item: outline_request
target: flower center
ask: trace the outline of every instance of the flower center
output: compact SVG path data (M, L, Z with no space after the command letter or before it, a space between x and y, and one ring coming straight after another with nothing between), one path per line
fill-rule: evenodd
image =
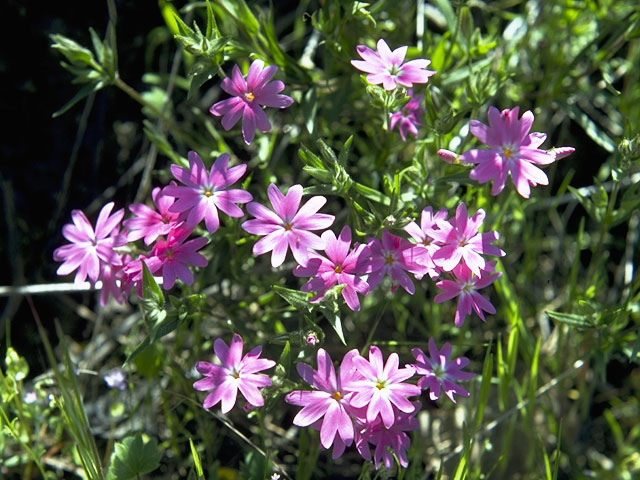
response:
M343 271L343 267L340 265L336 265L334 268L335 273L341 273Z
M332 394L332 398L338 401L340 401L342 397L342 395L340 391L336 391Z
M392 254L390 253L389 253L384 257L385 259L385 263L388 265L392 265L394 262L394 258Z
M380 390L384 389L385 387L386 382L382 380L378 379L376 384L376 388Z
M244 94L244 98L247 102L251 102L255 99L255 95L252 92L248 92Z
M388 69L388 73L393 76L397 76L401 71L401 70L398 66L394 65L391 65Z
M174 256L174 253L172 249L171 248L167 248L167 249L164 253L165 257L169 260L172 260Z
M213 194L213 189L209 187L204 189L203 194L206 197L211 197Z
M288 231L291 231L293 227L292 223L288 221L285 221L284 224L284 229Z
M474 285L474 284L470 282L467 282L463 284L461 289L464 293L468 293L467 294L472 292L475 290Z

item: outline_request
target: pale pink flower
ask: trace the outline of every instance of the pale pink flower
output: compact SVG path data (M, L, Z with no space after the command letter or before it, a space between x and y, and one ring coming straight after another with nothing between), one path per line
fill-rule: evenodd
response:
M165 190L157 187L152 190L152 198L155 205L156 205L157 211L143 203L133 204L129 208L135 216L123 222L123 226L129 231L127 237L128 241L132 242L144 237L144 244L149 245L152 243L160 236L166 235L182 224L181 214L170 211L175 201L174 197L167 195ZM175 182L172 181L170 186L176 186Z
M409 365L399 369L399 358L397 353L390 354L385 365L382 353L377 346L371 346L369 352L369 361L358 355L353 358L353 363L362 379L352 378L344 384L346 389L356 393L351 400L351 405L356 408L367 407L366 414L366 421L371 424L380 416L387 429L396 422L396 414L394 410L394 406L400 411L407 413L415 412L415 407L406 397L420 394L420 387L403 382L415 374L414 368Z
M264 405L264 400L258 388L270 386L272 382L268 376L259 372L273 367L276 363L272 360L259 358L262 350L262 346L257 346L243 357L243 341L240 335L234 334L229 348L220 337L214 341L214 352L222 365L201 361L196 364L197 371L206 377L195 382L192 386L199 391L214 390L207 395L202 406L207 409L221 402L221 412L228 413L235 405L238 389L249 404L255 407L260 407Z
M223 115L222 125L225 130L230 130L242 116L242 134L246 145L251 144L257 128L264 133L270 130L271 126L269 121L261 106L284 109L288 107L294 102L291 97L279 94L285 87L283 82L278 80L269 82L278 70L276 66L264 66L264 61L256 59L250 65L246 81L238 66L234 65L231 78L222 79L221 88L233 97L216 103L210 109L210 113L217 116Z
M153 274L157 272L154 267L157 263L161 263L161 269L163 280L163 288L167 290L171 289L175 283L176 278L178 278L188 285L192 284L194 279L193 275L188 266L205 267L208 263L205 257L197 251L207 244L208 240L202 236L185 242L186 238L190 235L191 230L176 230L167 236L167 239L160 238L154 246L150 255L154 260L147 260L147 266Z
M450 271L463 260L473 273L479 275L481 269L485 269L486 261L481 255L505 256L505 252L491 243L500 239L497 231L482 233L477 232L484 221L485 215L484 209L479 209L473 217L468 217L466 205L462 203L457 207L455 217L449 221L440 219L436 220L439 230L430 230L430 234L433 239L440 243L440 247L432 256L434 263L445 271Z
M175 203L169 208L169 212L186 213L186 227L192 229L204 218L208 233L214 233L219 227L219 221L218 208L229 216L236 218L242 217L244 213L236 204L243 204L252 200L251 194L245 190L237 189L226 190L229 186L238 181L245 173L247 166L243 164L228 168L229 154L223 154L218 157L208 172L202 160L196 152L190 151L188 155L189 163L189 169L175 165L171 165L171 171L174 177L185 186L170 185L164 188L163 193L176 198Z
M293 270L294 275L299 277L308 276L314 277L301 287L302 291L318 293L309 301L313 303L318 302L323 298L326 291L335 285L345 285L341 293L350 310L357 311L361 308L357 294L365 295L369 294L369 285L358 276L366 272L362 265L365 258L369 256L368 247L362 244L356 243L351 251L351 231L349 226L345 226L337 239L333 231L325 231L321 237L325 244L325 252L328 258L314 252L309 252L309 259L306 266L299 265Z
M303 379L315 389L311 391L296 390L286 395L285 401L290 404L303 407L297 414L293 421L294 425L302 427L313 425L317 422L320 432L320 441L324 448L330 448L333 443L339 439L340 447L333 450L335 459L344 451L344 447L352 443L354 436L353 423L350 414L350 400L354 395L345 389L343 385L355 375L353 360L358 354L357 350L352 350L344 356L337 376L329 354L324 349L320 348L317 353L317 371L307 364L301 363L296 364L298 372Z
M381 39L377 43L377 52L364 45L357 45L357 51L363 60L351 60L352 65L356 68L367 73L367 81L373 85L382 84L385 90L392 90L396 88L397 84L410 89L414 83L427 83L429 78L437 72L425 69L431 62L426 59L415 59L403 64L408 47L404 46L391 51L385 40Z
M265 235L253 246L253 255L259 255L272 251L271 263L274 268L280 266L284 261L287 252L290 247L294 257L299 264L306 265L308 254L308 249L324 249L325 245L324 240L309 231L328 228L336 218L332 215L316 213L326 202L326 198L322 196L314 196L299 208L303 192L302 185L295 185L289 188L288 193L284 196L274 184L270 184L267 193L274 211L256 202L252 202L247 205L247 211L256 218L244 222L241 227L249 233L257 235Z
M54 261L64 261L57 271L57 275L66 275L77 270L74 281L76 283L84 282L88 276L92 282L96 282L101 276L106 265L117 266L122 265L122 255L116 252L115 248L127 244L126 236L120 234L119 225L124 215L124 209L121 209L110 215L115 203L109 202L101 209L94 229L83 212L79 210L73 210L71 214L73 223L64 225L62 231L63 236L72 244L61 246L54 251L53 255Z
M452 351L451 343L446 342L439 351L432 336L429 340L429 357L419 348L413 348L412 353L415 358L417 363L413 365L418 375L423 375L417 383L421 388L429 390L429 396L432 401L437 400L440 396L441 389L453 403L457 403L453 395L469 396L469 392L455 382L468 380L476 376L475 374L461 370L469 364L469 359L465 357L458 357L454 359L450 359Z
M371 252L370 271L367 281L371 288L378 285L387 273L392 277L392 291L396 290L399 284L410 294L415 294L415 287L407 271L421 278L425 271L426 251L417 248L407 240L389 233L386 228L382 234L382 241L374 238L367 242Z
M503 190L509 173L517 190L523 198L530 198L530 186L548 185L548 179L545 173L534 165L547 165L561 157L553 151L547 151L537 148L546 140L546 134L537 132L529 133L535 117L531 111L526 112L518 119L519 107L500 111L493 106L488 111L489 126L473 119L470 124L470 132L483 143L489 146L489 149L472 149L460 155L459 161L476 165L469 177L482 183L493 180L491 195L497 195ZM573 152L572 147L560 147L561 155L565 156ZM443 158L450 157L450 152L443 150L440 154Z
M501 276L501 272L492 273L495 267L495 262L487 262L486 270L481 270L479 275L475 275L465 263L458 264L451 272L454 276L456 280L441 280L435 285L443 291L434 297L435 303L442 303L459 295L458 305L454 320L456 328L463 325L466 317L473 311L485 322L483 311L491 314L495 314L496 310L489 300L482 296L477 291L491 284Z
M418 137L418 126L422 125L421 118L425 111L420 105L424 99L424 95L413 96L413 90L409 90L407 93L411 98L404 107L400 110L391 114L389 120L389 129L392 130L399 124L399 132L403 141L406 141L406 137L408 133L412 134L414 137Z
M448 217L447 210L443 208L434 215L431 205L423 209L421 216L420 225L413 221L404 226L403 230L409 234L417 243L416 248L425 250L424 254L416 259L425 267L426 271L433 280L440 275L440 269L433 261L433 255L440 247L439 243L432 237L432 232L439 229L436 221L446 221Z

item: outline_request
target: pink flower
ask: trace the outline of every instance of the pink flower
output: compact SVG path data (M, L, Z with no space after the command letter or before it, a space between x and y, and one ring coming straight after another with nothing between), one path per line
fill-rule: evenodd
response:
M426 270L425 264L426 260L424 250L418 249L412 244L406 240L390 233L385 229L382 234L382 242L375 238L370 240L368 244L371 251L370 274L366 282L373 288L378 285L386 274L390 274L393 282L392 291L396 290L399 283L412 296L415 292L415 286L406 271L416 274L420 279Z
M194 279L193 275L188 266L191 265L199 267L205 267L208 263L205 257L196 251L203 247L208 241L205 237L200 237L184 242L191 232L190 230L178 230L171 233L165 241L162 237L157 241L152 250L149 260L146 260L147 266L153 274L160 270L154 267L160 263L163 280L163 288L167 290L171 289L175 283L176 278L178 278L188 285L192 284Z
M436 286L442 290L433 300L437 303L441 303L457 296L460 296L454 321L456 327L462 326L467 315L474 311L485 322L483 311L493 315L496 311L492 303L476 291L491 284L501 276L501 272L491 273L495 267L495 262L488 262L486 266L487 270L481 270L479 275L474 275L468 266L463 263L459 264L451 271L456 280L442 280L436 283Z
M252 202L247 205L247 211L257 218L243 222L242 228L251 234L264 235L253 247L253 255L259 255L272 251L271 263L274 268L280 266L284 261L289 246L298 264L306 265L308 256L308 249L324 249L325 245L324 240L309 231L328 228L334 221L334 215L320 214L316 212L326 203L326 198L322 196L314 196L299 208L303 192L302 185L295 185L289 188L288 193L284 196L274 184L270 184L267 193L274 211L256 202Z
M57 275L66 275L78 269L73 282L77 283L84 282L87 277L94 283L102 276L105 266L122 266L122 255L117 253L114 249L127 243L126 236L119 234L119 225L124 215L125 210L121 209L110 215L115 203L109 202L101 209L94 229L83 212L79 210L73 210L71 214L73 223L64 225L62 231L63 235L71 244L60 247L53 252L54 261L64 261L57 271Z
M174 197L167 195L165 191L157 187L152 190L152 199L157 208L158 212L145 204L133 204L129 208L135 217L126 220L122 223L129 231L127 238L131 242L144 238L144 244L149 245L155 241L160 235L166 235L181 225L180 214L169 211L175 201ZM175 182L171 182L171 186L176 187Z
M235 203L246 203L252 200L251 194L244 190L238 189L225 190L232 184L239 180L244 174L247 167L243 164L228 168L229 155L225 153L218 157L208 173L201 159L196 152L190 151L188 155L189 163L189 169L172 164L171 169L173 176L185 186L170 185L164 188L163 194L177 198L175 203L169 208L169 212L180 213L187 213L186 222L186 227L192 229L204 218L208 233L214 233L219 227L218 208L229 216L236 218L242 217L244 213Z
M369 256L368 247L362 244L355 244L354 249L349 252L351 244L351 231L349 226L344 226L338 239L332 231L326 231L321 235L325 245L325 252L328 258L313 252L309 253L309 258L307 266L298 265L293 272L296 277L311 276L315 277L307 282L301 287L302 291L318 293L311 299L312 303L320 301L324 297L324 293L335 285L345 285L341 293L350 310L357 311L361 308L357 294L367 295L369 291L369 285L357 275L365 273L362 267L362 259Z
M504 256L506 252L490 244L499 239L499 234L495 231L484 233L477 233L485 218L485 210L479 209L473 217L468 218L466 205L462 203L457 207L455 218L448 222L442 219L436 220L439 230L430 230L431 237L442 245L432 256L434 263L445 271L451 271L462 259L473 273L479 275L481 269L485 269L486 261L480 254L499 256Z
M243 357L243 341L240 335L234 334L229 348L222 339L216 339L214 343L214 351L222 365L218 365L203 361L197 362L196 367L197 371L206 377L195 382L192 386L199 391L214 390L204 399L203 406L206 410L221 401L221 412L226 413L232 409L236 401L238 388L250 405L257 407L264 406L264 400L259 390L260 387L266 387L272 384L271 380L266 374L256 373L270 368L277 364L272 360L259 358L262 350L262 346L257 346Z
M387 428L382 421L378 420L372 424L366 423L358 432L358 450L367 461L371 458L371 454L367 444L370 443L375 446L373 458L376 469L379 469L383 462L387 469L391 469L394 464L394 452L402 468L408 468L408 462L407 452L410 446L411 441L406 432L415 430L420 426L415 416L421 406L419 402L414 402L414 411L410 413L398 411L396 414L396 419L393 425Z
M407 104L399 111L392 113L389 120L389 129L392 130L399 124L399 130L402 140L406 142L406 135L409 133L416 137L418 136L418 126L422 125L421 118L425 111L420 105L424 98L424 95L413 97L413 91L411 89L406 93L411 97Z
M554 151L547 151L537 148L546 140L546 134L537 132L529 133L535 117L530 110L526 112L518 119L519 107L500 111L493 106L488 111L489 126L473 119L470 124L471 133L491 149L472 149L460 155L459 161L476 165L469 177L482 183L493 180L491 194L496 195L503 190L509 173L518 192L524 198L530 197L530 186L547 185L548 181L546 174L534 165L547 165L555 161L558 157ZM570 147L560 147L564 157L574 151ZM437 152L443 157L450 156L450 151Z
M439 351L432 336L429 340L429 358L420 348L413 348L412 353L417 362L414 366L418 375L424 375L418 382L418 386L429 391L429 396L432 401L437 400L440 396L441 388L453 403L457 403L453 395L469 396L469 392L454 381L461 381L468 380L476 376L475 374L461 370L469 364L469 359L465 357L460 357L450 360L452 348L449 342L445 343Z
M357 52L364 60L351 60L352 65L356 68L367 73L367 81L373 85L383 84L384 90L394 90L398 84L410 89L414 83L427 83L430 76L437 72L425 69L431 62L426 59L415 59L403 64L407 51L407 46L400 47L392 52L384 40L380 39L377 43L377 52L364 45L357 45Z
M337 376L329 354L321 347L317 353L317 359L318 371L303 363L297 363L298 374L315 389L308 391L297 390L290 393L285 397L285 401L290 404L303 407L297 414L293 421L294 425L305 427L319 422L321 444L328 450L336 439L340 444L340 448L334 449L334 458L340 456L345 447L352 443L354 436L353 422L350 416L350 400L353 395L344 389L343 384L350 379L354 374L353 360L358 354L357 350L352 350L345 355L342 362Z
M385 427L390 428L395 422L397 417L394 410L394 406L400 411L407 413L415 412L415 407L406 397L420 394L420 388L415 385L403 383L415 373L414 367L408 365L399 370L399 358L397 353L390 354L385 365L383 361L383 354L377 346L371 346L369 352L369 361L358 355L353 358L353 363L362 379L352 378L344 384L346 389L356 393L351 400L351 405L357 408L366 407L366 421L371 424L379 417L381 417Z
M421 221L420 226L415 222L411 222L402 229L409 234L417 243L416 248L425 250L425 253L419 259L432 279L437 278L440 273L440 269L433 261L433 255L441 246L433 239L432 232L439 229L437 221L446 221L448 216L446 209L441 209L434 215L431 207L429 206L424 208L421 214Z
M269 82L278 70L276 66L264 67L263 60L254 60L250 65L246 81L237 65L233 66L232 77L223 79L221 85L222 89L234 97L215 103L210 109L210 113L216 116L223 115L222 125L225 130L230 130L242 116L242 134L246 145L251 144L257 128L264 133L270 130L271 125L261 106L277 108L287 108L293 103L293 99L288 96L279 94L285 87L282 81Z

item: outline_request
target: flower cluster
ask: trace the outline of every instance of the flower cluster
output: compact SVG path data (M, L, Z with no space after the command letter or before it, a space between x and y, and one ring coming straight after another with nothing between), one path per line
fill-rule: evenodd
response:
M252 195L244 190L227 188L244 176L247 166L243 164L229 168L229 154L221 154L208 171L199 155L193 151L188 154L189 168L173 165L171 171L175 179L183 185L178 185L173 181L163 188L156 187L151 194L156 210L144 204L134 204L129 207L134 216L122 222L123 231L119 225L125 213L122 209L110 216L114 203L105 204L97 220L95 232L84 214L79 211L72 212L73 225L66 225L63 229L64 236L72 243L55 250L53 259L65 261L58 270L58 274L65 275L77 269L76 282L83 282L88 275L91 282L102 281L100 304L104 305L110 295L121 303L132 285L136 284L139 295L141 291L142 267L143 262L151 273L162 277L164 289L171 289L178 278L187 285L193 284L194 278L189 266L205 267L208 263L206 257L197 252L209 242L205 237L190 238L196 226L203 220L209 233L214 233L219 227L219 210L231 217L241 217L244 213L237 205L252 201ZM141 239L152 249L133 260L129 254L118 253L116 248Z
M468 392L453 381L458 380L468 380L475 375L460 370L470 362L464 356L450 361L451 345L445 344L440 352L436 348L434 340L430 339L430 359L418 347L412 351L417 362L400 368L398 353L391 353L385 363L381 350L375 346L370 346L368 358L363 357L355 350L349 351L342 359L337 374L328 352L321 348L317 353L317 370L304 363L298 363L297 369L300 376L314 390L294 390L284 398L290 404L302 407L292 422L299 427L309 426L320 431L320 442L325 449L333 447L332 458L339 458L348 446L354 444L358 452L367 460L373 459L377 469L383 464L388 468L392 468L394 452L403 468L408 465L407 452L411 441L406 433L419 427L415 417L421 406L420 402L409 400L420 394L422 389L430 390L430 400L438 400L441 387L450 399L455 402L454 393L468 397ZM421 375L417 385L406 382L416 374Z

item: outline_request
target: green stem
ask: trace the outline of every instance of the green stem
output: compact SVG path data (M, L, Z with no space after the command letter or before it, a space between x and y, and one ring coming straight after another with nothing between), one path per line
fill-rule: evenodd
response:
M148 108L171 128L177 136L183 136L184 134L180 126L177 125L172 119L168 117L161 111L151 103L144 99L140 93L123 81L116 72L113 84L134 100L143 106Z
M373 326L369 332L366 342L364 346L361 350L360 354L363 355L370 345L376 330L380 322L384 312L385 312L388 304L389 303L385 300L382 306L378 311Z

